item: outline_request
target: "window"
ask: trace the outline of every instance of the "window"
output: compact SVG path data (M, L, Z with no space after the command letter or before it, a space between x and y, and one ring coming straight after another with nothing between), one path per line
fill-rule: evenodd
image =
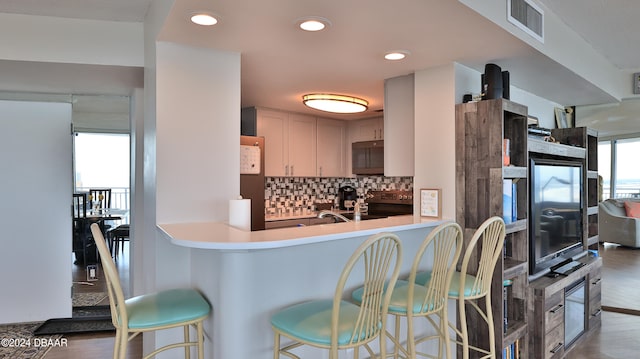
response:
M91 188L112 188L111 208L129 209L130 179L130 139L129 134L81 133L76 133L74 144L74 184L76 192L87 191Z
M598 174L602 177L601 184L603 188L602 200L610 198L611 190L611 142L609 141L598 142Z
M599 175L602 176L603 192L603 199L614 198L640 197L640 168L637 164L637 154L640 150L640 138L627 138L623 139L613 139L599 142L598 149L598 163Z
M617 140L615 142L615 192L615 198L628 197L640 197L640 168L638 165L638 153L640 153L640 138Z

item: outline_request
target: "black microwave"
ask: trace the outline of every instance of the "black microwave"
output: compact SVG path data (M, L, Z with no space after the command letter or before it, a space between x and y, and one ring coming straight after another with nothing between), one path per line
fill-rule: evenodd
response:
M370 141L356 142L352 143L352 174L371 175L380 175L384 174L384 141L381 140L377 141Z

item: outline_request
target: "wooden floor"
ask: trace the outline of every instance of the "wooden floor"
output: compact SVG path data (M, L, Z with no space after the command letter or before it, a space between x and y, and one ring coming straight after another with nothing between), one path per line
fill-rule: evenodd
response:
M580 346L569 353L566 358L571 359L607 359L636 358L640 357L640 343L638 336L640 329L640 250L632 249L610 244L601 245L600 253L603 258L602 306L608 310L602 312L602 327L583 341ZM54 348L46 355L46 359L88 358L99 359L111 359L114 341L113 334L93 334L87 335L66 336L68 340L68 348ZM136 338L129 345L127 358L140 358L142 349L141 338ZM81 291L105 291L102 277L94 286L74 284L74 289ZM74 272L74 281L80 282L86 280L86 272L81 268ZM128 273L128 261L119 260L118 266L120 273ZM123 287L128 288L129 280L128 275L122 275ZM127 252L124 258L129 257Z
M640 330L640 250L609 244L601 245L600 253L603 259L602 306L606 310L602 312L602 326L598 331L582 341L580 346L568 354L567 359L607 359L640 358L640 342L637 337Z

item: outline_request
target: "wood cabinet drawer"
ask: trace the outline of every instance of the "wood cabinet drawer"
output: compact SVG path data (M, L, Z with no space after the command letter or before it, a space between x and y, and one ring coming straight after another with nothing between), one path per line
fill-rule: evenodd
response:
M589 330L599 327L601 324L601 316L602 312L600 295L596 296L597 297L590 298L589 303L588 314L587 325Z
M562 301L555 306L548 310L545 314L545 324L546 332L549 333L557 327L564 323L565 307Z
M545 350L544 357L545 359L556 358L561 358L563 354L564 350L564 325L558 325L546 334L545 339Z
M602 278L602 274L599 270L597 273L590 273L589 278L589 299L598 298L601 296Z
M564 322L564 291L560 290L552 295L546 300L544 304L545 314L544 323L545 333L548 333L557 326Z

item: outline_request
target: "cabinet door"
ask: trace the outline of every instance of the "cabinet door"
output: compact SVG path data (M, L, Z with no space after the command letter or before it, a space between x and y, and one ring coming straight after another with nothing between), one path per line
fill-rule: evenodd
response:
M353 132L351 137L353 142L379 140L383 140L383 117L379 118L376 118L356 121L351 128Z
M316 118L309 116L297 114L289 114L288 135L288 140L289 176L293 176L300 177L300 176L311 177L316 176Z
M257 114L257 135L265 137L265 175L279 177L288 175L288 117L287 113L278 111L258 109Z
M317 122L317 175L320 177L345 177L346 169L345 140L346 136L346 126L343 121L326 119L319 118Z

